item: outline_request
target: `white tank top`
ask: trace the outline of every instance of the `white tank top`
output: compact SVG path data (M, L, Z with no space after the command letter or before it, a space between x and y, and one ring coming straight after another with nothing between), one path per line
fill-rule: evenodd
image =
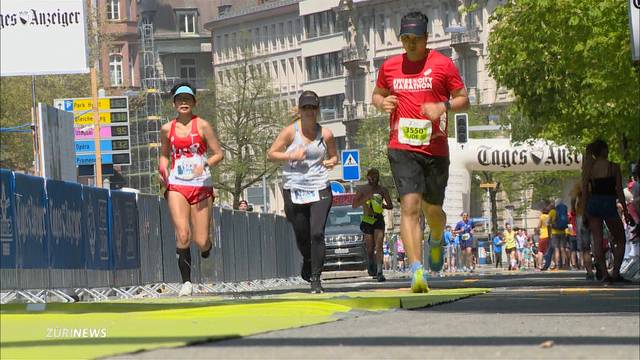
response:
M303 146L305 150L306 159L298 161L289 161L284 164L282 168L284 180L283 188L288 190L295 189L307 191L322 190L329 185L327 168L323 164L326 154L327 148L322 135L322 128L318 123L316 137L312 142L305 144L297 121L294 123L295 133L293 141L287 148L286 153L295 151L298 146Z

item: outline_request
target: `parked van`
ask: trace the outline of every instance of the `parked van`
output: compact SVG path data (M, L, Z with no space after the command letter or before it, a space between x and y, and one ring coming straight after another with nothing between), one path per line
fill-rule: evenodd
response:
M362 233L360 229L360 223L363 215L363 211L362 207L354 209L351 205L355 196L352 192L348 194L334 194L332 206L329 213L325 229L325 241L326 245L325 262L324 271L349 270L362 270L367 268L367 259L365 246Z

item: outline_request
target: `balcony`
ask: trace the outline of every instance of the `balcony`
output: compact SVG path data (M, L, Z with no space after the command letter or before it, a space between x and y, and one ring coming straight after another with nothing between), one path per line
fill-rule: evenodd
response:
M464 31L451 33L451 46L457 46L472 45L481 44L480 39L479 32L481 32L477 29L469 30L471 29L465 29Z
M350 103L344 104L344 108L346 116L345 121L351 121L365 119L369 112L369 107L366 103L362 102L358 102L354 103Z
M360 51L355 47L347 46L349 47L343 47L342 52L342 59L343 65L348 66L351 64L355 64L357 65L367 61L362 51Z

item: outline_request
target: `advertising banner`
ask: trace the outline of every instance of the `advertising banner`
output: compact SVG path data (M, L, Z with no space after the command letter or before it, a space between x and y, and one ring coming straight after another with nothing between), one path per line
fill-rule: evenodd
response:
M86 18L83 0L1 0L0 5L0 33L2 40L0 44L0 76L7 76L88 73L87 56Z

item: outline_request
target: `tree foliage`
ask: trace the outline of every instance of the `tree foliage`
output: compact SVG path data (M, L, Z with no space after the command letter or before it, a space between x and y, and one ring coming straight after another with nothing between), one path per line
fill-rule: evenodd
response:
M32 101L32 77L23 76L21 77L0 77L0 127L12 127L31 123ZM65 75L55 76L37 76L35 81L36 87L36 101L52 105L54 99L72 97L90 97L90 79L88 75ZM33 172L33 133L0 132L0 166L16 170Z
M267 161L266 153L279 132L288 121L287 113L272 86L272 79L265 74L259 74L250 61L252 56L245 52L244 61L231 71L231 81L227 83L215 83L215 96L200 96L198 106L202 114L211 114L213 120L212 125L216 129L222 148L225 153L225 159L218 165L214 179L214 187L233 196L234 209L237 206L244 190L262 180L263 175L269 178L274 177L279 165Z
M387 155L387 149L389 138L388 118L385 116L369 116L359 122L358 129L355 138L355 142L360 153L360 164L361 168L365 173L371 168L377 168L380 173L380 183L389 189L389 190L394 201L397 197L397 192L393 180L389 162Z
M514 140L541 138L580 148L598 136L610 143L613 158L627 161L638 158L640 138L640 74L634 70L631 60L628 9L617 0L520 0L508 2L505 6L497 8L492 18L495 24L489 38L489 72L500 84L514 91L516 108L509 121L512 125Z

